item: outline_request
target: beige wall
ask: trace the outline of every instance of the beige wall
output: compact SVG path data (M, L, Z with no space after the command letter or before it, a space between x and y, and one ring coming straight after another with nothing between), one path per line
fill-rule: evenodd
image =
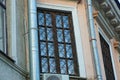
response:
M119 53L117 48L114 47L114 43L116 40L115 39L111 39L111 43L113 56L114 60L115 67L117 76L117 80L120 80L120 66L119 57L120 53Z

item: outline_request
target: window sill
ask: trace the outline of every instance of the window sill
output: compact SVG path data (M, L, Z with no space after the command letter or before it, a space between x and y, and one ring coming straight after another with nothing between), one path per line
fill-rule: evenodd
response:
M0 51L0 60L7 64L9 66L14 70L24 76L27 77L28 73L27 71L15 64L15 61L4 53L5 52Z
M15 63L15 61L3 52L0 50L0 58L3 58L10 62L11 62Z

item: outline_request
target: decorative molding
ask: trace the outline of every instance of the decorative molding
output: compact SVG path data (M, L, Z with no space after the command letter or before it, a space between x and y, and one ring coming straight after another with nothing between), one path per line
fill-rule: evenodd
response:
M109 27L109 31L111 27L111 31L114 35L114 37L116 37L119 41L120 39L120 32L116 31L116 27L118 31L118 28L120 31L120 27L117 26L120 25L120 13L119 15L120 11L117 7L117 5L116 5L114 0L110 1L112 0L108 1L110 0L105 0L101 2L100 2L97 0L96 1L99 5L94 4L95 8L97 7L97 11L98 9L102 16L103 15L104 15L104 19L106 20L103 20L107 22L104 22L108 25L109 23L108 29ZM111 33L107 30L108 32L106 33ZM106 27L105 25L104 27Z
M96 19L98 15L99 11L94 11L93 14L93 18Z
M103 16L101 12L99 12L98 17L98 19L103 26L104 28L110 36L111 37L115 36L115 34L113 30L112 30Z
M113 46L114 48L118 48L120 43L120 42L115 39L113 39Z

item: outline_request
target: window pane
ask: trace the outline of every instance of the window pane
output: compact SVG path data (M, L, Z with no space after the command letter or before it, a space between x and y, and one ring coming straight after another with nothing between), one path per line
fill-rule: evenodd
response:
M49 41L53 41L53 33L52 28L47 28L47 40Z
M44 25L44 13L39 13L38 16L39 25L45 26Z
M63 16L63 24L64 28L69 28L69 25L68 16Z
M59 56L60 57L65 57L65 53L64 46L63 44L58 44Z
M54 56L54 44L52 43L48 43L48 52L49 56L55 57Z
M41 64L42 68L42 72L48 72L48 62L46 58L42 58L41 62L42 60L42 66Z
M46 26L52 26L52 21L51 14L46 14Z
M68 60L68 70L69 74L74 74L75 72L74 71L74 67L73 60Z
M41 42L40 46L41 56L47 56L47 52L46 43L45 42Z
M66 61L64 59L60 59L60 69L61 73L66 74L67 72L66 65Z
M56 27L62 28L60 27L62 27L62 23L61 16L60 15L56 15Z
M67 45L66 43L66 50L67 58L73 58L72 50L72 46L71 45Z
M63 35L62 31L64 30L60 29L57 29L57 36L58 42L63 42Z
M3 45L4 47L4 41L3 43L4 39L4 26L5 28L4 23L5 10L0 6L0 50L4 52L3 48L4 50Z
M65 40L65 42L70 43L71 41L70 34L70 30L64 30Z
M41 27L40 28L40 40L46 40L46 37L45 28Z
M5 1L7 0L0 0L1 3L5 5Z
M51 73L56 73L56 68L55 59L52 59L52 58L49 60L50 70Z

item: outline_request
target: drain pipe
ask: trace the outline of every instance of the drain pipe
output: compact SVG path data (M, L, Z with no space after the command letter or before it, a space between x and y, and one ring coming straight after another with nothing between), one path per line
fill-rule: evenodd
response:
M37 12L36 7L37 9L36 4L36 0L28 0L28 22L29 36L29 54L30 66L29 64L30 68L30 80L40 80L39 63L39 59L38 48L38 38L37 23Z
M97 80L102 80L102 76L101 71L100 62L98 52L97 43L95 31L94 22L93 15L92 4L92 0L87 0L88 10L89 22L90 30L91 42L92 46L92 50L94 58L94 62L96 71L96 76Z

